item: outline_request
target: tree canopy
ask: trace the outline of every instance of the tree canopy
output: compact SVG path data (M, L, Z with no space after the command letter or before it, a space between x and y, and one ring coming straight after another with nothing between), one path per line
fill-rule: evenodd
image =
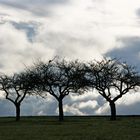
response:
M35 64L34 65L33 67L28 70L31 74L34 79L35 79L33 82L35 86L35 90L38 90L38 93L40 93L40 95L44 97L44 95L48 94L48 93L54 97L58 101L59 107L59 120L62 121L63 119L63 98L71 93L78 93L80 94L85 92L83 91L87 89L86 88L85 84L86 84L84 76L85 74L84 67L84 63L82 63L78 61L70 61L68 62L64 60L60 61L50 61L46 63L42 62L41 61Z
M110 104L111 110L111 119L114 120L116 119L116 111L115 102L119 99L124 95L129 92L129 91L134 90L140 85L140 78L138 72L136 72L135 68L125 63L122 63L116 59L109 60L105 59L101 60L103 61L97 61L96 63L90 62L87 71L89 79L88 77L88 79L90 87L97 89L98 93L104 97Z
M16 108L16 119L17 121L20 120L20 106L26 95L31 93L32 89L32 83L30 83L29 77L28 73L24 72L22 72L18 74L14 74L13 76L10 76L3 74L0 76L0 90L4 91L5 93L5 98L14 104Z

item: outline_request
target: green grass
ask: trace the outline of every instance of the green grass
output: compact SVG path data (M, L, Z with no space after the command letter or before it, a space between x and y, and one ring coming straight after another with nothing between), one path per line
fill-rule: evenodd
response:
M22 117L20 122L15 122L15 118L0 118L0 140L140 140L140 117L118 117L117 121L110 121L108 117L65 117L65 121L63 122L58 122L58 118L56 117Z

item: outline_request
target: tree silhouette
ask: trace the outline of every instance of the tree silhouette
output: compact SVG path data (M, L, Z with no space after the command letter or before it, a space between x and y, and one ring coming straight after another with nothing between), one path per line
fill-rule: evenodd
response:
M48 93L54 97L58 102L59 114L59 121L63 121L64 120L63 105L63 99L70 93L77 93L81 94L86 88L83 88L85 83L84 78L83 79L85 72L83 71L84 65L84 64L77 61L71 61L69 62L64 60L60 61L56 61L50 61L46 63L39 61L41 62L36 63L33 67L28 69L30 72L32 76L33 81L35 85L34 87L38 92L41 96L45 97L47 94Z
M119 99L124 95L132 90L136 90L136 89L140 84L139 74L136 72L135 68L124 63L119 62L117 59L107 60L108 59L103 59L102 61L94 63L92 62L90 63L88 71L88 79L90 87L95 88L98 90L99 94L103 96L109 104L110 105L111 113L111 120L116 120L116 109L115 102Z
M30 83L29 82L29 78L28 73L24 72L18 74L14 74L13 76L10 76L2 74L0 77L0 90L1 90L5 92L5 98L14 104L16 108L16 121L19 121L20 119L20 107L22 102L27 94L30 93L30 92L32 88L32 84Z

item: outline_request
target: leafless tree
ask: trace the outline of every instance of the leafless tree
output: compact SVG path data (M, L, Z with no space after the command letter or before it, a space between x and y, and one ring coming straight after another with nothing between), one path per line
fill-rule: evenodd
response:
M14 104L16 108L16 121L19 121L20 119L20 107L22 102L25 98L26 95L31 92L32 85L33 84L29 83L29 77L27 73L26 72L22 72L18 74L14 74L13 76L9 76L4 74L0 75L0 90L5 92L5 98Z
M132 90L136 90L137 88L140 84L140 77L138 73L136 72L135 68L125 63L122 63L115 59L110 60L104 59L103 60L99 62L99 61L95 63L91 62L87 73L90 87L95 88L98 90L99 94L103 96L109 104L110 105L111 113L111 120L116 120L116 109L115 102L119 99L124 95Z
M77 61L69 61L69 62L64 60L60 61L56 60L54 61L50 61L46 63L41 61L35 64L32 68L28 69L32 75L35 86L35 90L38 90L37 94L38 93L40 93L41 96L45 97L46 93L51 95L58 101L59 115L59 121L63 121L64 120L63 105L63 99L70 93L77 93L81 94L87 88L83 88L85 83L84 78L84 76L85 72L83 71L84 65L84 64Z

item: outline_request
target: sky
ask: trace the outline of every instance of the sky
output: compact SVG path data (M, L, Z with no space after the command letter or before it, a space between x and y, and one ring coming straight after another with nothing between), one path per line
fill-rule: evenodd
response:
M21 71L26 66L30 66L36 59L49 60L56 56L68 59L68 60L79 59L83 61L100 60L104 57L113 58L117 58L127 62L128 64L136 66L138 71L140 71L140 0L85 0L19 0L0 0L0 72L3 73L10 74ZM64 111L66 115L104 115L109 114L109 104L95 91L80 95L70 95L64 99ZM57 107L57 103L53 97L49 96L45 99L33 97L29 97L23 102L21 114L24 115L57 115L58 111ZM126 115L131 114L140 114L140 95L137 91L136 93L127 94L121 99L117 101L117 114ZM0 116L5 116L14 115L14 106L9 102L0 96Z

